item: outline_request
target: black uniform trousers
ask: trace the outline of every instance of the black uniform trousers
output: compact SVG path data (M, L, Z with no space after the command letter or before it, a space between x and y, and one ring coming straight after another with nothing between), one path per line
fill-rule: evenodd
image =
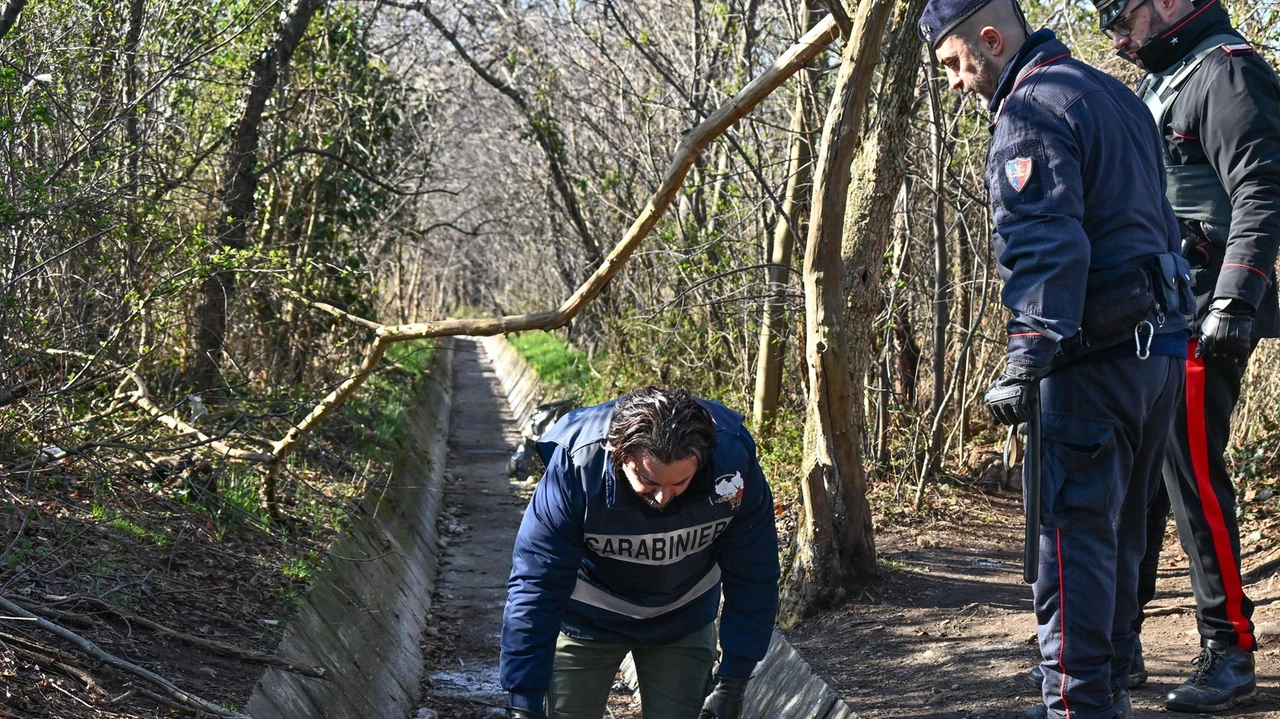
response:
M1255 649L1252 601L1244 593L1240 570L1240 545L1234 485L1227 469L1224 456L1230 433L1230 417L1239 398L1244 369L1231 359L1215 357L1194 358L1196 343L1192 341L1187 362L1186 392L1175 417L1169 447L1164 464L1164 485L1148 507L1146 552L1140 567L1139 601L1144 605L1154 597L1159 558L1170 507L1174 514L1180 542L1190 561L1190 574L1197 605L1198 630L1202 638L1251 650ZM1140 613L1133 624L1136 631L1140 631L1142 620Z
M1039 579L1033 587L1043 672L1042 692L1050 719L1113 719L1112 691L1126 686L1136 636L1131 625L1140 610L1137 600L1138 568L1145 549L1145 517L1158 482L1169 436L1169 419L1183 393L1183 359L1156 354L1144 362L1130 353L1118 359L1072 363L1056 369L1042 381L1042 493Z

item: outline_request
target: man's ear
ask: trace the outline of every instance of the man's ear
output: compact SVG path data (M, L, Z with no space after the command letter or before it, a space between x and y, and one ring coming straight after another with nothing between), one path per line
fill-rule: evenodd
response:
M1005 46L1005 40L1001 31L993 26L984 26L978 34L980 46L986 49L992 57L1000 57L1003 53Z

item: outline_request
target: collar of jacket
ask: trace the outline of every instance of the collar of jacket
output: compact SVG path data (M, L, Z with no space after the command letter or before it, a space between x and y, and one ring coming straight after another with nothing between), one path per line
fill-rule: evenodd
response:
M1214 34L1235 33L1227 13L1220 0L1202 0L1190 14L1175 22L1160 35L1150 40L1135 52L1145 70L1153 74L1163 72L1184 58L1204 39Z
M1052 30L1044 28L1027 37L1022 46L1004 69L997 84L997 88L988 106L989 111L997 116L1006 98L1011 95L1023 77L1040 66L1063 55L1070 55L1069 49L1057 39Z

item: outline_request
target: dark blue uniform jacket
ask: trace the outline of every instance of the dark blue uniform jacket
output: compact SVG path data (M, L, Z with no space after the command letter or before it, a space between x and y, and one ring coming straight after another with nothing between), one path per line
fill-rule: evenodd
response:
M995 228L995 249L1004 286L1002 300L1015 316L1007 323L1009 363L1040 368L1053 364L1064 343L1079 334L1089 274L1139 263L1156 254L1181 252L1178 225L1165 196L1165 178L1161 163L1163 144L1148 110L1129 88L1108 75L1072 58L1067 48L1047 28L1031 35L1005 70L989 107L995 116L986 172ZM1157 334L1151 352L1185 357L1186 321L1177 311L1149 318Z
M614 402L576 410L560 420L537 445L548 467L526 511L516 541L501 639L501 679L504 689L536 706L549 684L557 635L561 631L572 637L609 643L655 645L675 642L715 620L723 585L724 603L719 635L723 656L719 674L728 677L747 677L767 651L777 610L779 563L772 496L757 461L755 443L742 424L742 417L717 402L699 400L715 420L717 446L710 461L700 468L688 488L662 511L653 509L637 496L604 447Z

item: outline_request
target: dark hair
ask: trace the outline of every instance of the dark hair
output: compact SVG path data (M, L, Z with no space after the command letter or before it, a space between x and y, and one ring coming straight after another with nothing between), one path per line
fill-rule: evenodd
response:
M616 403L608 433L608 441L617 462L636 458L639 453L647 452L664 465L691 457L696 457L701 468L716 446L714 422L709 412L685 389L662 390L652 386L625 395Z

